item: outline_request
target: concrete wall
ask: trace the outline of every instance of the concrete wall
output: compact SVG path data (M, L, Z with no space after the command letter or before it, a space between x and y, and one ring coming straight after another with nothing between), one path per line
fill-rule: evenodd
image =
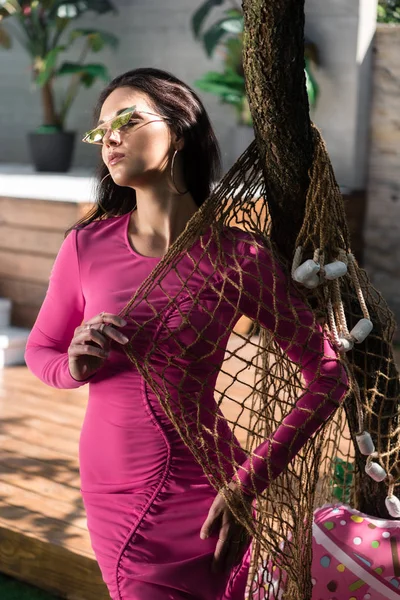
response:
M379 25L374 46L374 62L373 69L374 81L371 118L371 142L369 162L368 204L365 233L365 266L373 284L383 295L396 316L397 323L400 323L400 93L400 26L395 27ZM400 331L398 327L395 339L400 342Z
M320 99L312 118L320 129L325 140L339 185L351 189L364 189L366 184L366 168L368 145L367 139L369 115L371 80L371 46L376 24L377 0L334 0L306 0L306 24L305 33L308 38L316 43L319 49L321 65L316 73L316 77L320 86Z
M366 124L365 113L368 108L369 79L368 75L369 43L375 24L376 0L306 0L306 12L307 18L306 35L318 44L321 56L321 65L316 74L321 90L320 102L313 119L322 130L340 185L351 189L364 187L365 140ZM207 70L219 68L221 58L207 59L201 45L193 40L189 25L191 16L201 1L173 0L115 0L119 10L118 16L91 17L79 22L80 27L93 26L114 31L122 41L116 54L108 50L98 54L89 54L87 60L105 62L112 77L127 70L141 66L153 66L171 71L190 85ZM31 90L28 58L23 49L15 41L13 51L0 51L0 121L1 129L0 162L30 163L25 134L41 123L40 91ZM235 118L234 109L219 104L217 98L209 94L200 93L212 120L223 151L225 169L237 158L230 154ZM67 126L83 134L91 125L91 111L103 84L99 83L89 90L82 88L69 114ZM96 150L78 142L72 167L94 167ZM78 42L67 58L72 61L78 58L81 47ZM57 89L60 94L67 82L58 81ZM218 9L211 18L210 22L222 11Z

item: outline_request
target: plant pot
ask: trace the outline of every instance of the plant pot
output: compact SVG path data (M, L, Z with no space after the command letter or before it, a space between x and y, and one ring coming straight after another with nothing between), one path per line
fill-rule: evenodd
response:
M29 132L28 137L31 156L36 171L45 172L67 172L70 168L73 154L76 131L70 132L59 132L45 133Z

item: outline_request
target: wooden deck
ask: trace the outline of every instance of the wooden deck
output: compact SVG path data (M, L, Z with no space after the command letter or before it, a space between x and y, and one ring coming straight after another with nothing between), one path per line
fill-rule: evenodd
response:
M38 381L25 367L9 367L0 371L0 404L1 410L0 439L0 571L67 598L78 600L107 600L109 596L93 554L86 526L85 512L80 495L80 482L77 456L79 434L87 398L87 389L69 390L55 390Z
M0 372L0 571L72 600L107 600L109 596L90 545L85 513L80 494L80 482L78 462L78 442L87 399L87 386L74 390L56 390L47 386L35 378L26 367L7 367ZM241 376L242 382L231 394L243 399L244 385L252 382L252 369L246 369ZM232 409L222 406L228 420L236 419L236 411L232 402ZM223 364L232 372L238 367L237 358Z
M78 461L78 442L87 400L88 386L72 390L57 390L46 385L33 376L25 366L0 368L0 571L71 600L107 600L109 596L91 547L86 524L86 516L80 493L80 481ZM251 384L252 371L247 369L236 387L237 397L243 397L245 381ZM237 367L237 359L232 359L224 365L232 372ZM237 410L233 407L228 419L234 420Z

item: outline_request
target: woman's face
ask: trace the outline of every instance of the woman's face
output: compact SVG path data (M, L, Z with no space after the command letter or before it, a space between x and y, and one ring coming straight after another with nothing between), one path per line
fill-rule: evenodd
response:
M148 96L143 92L122 86L113 91L103 103L98 121L107 121L115 116L117 111L136 105L137 113L133 114L130 122L118 131L112 131L109 126L103 139L102 152L102 157L115 183L121 186L128 186L133 188L164 183L168 176L166 169L169 160L175 149L171 142L176 139L175 134L169 129L169 123L163 119L152 105ZM112 152L125 154L123 158L114 164L110 164L110 156ZM154 114L139 111L147 111Z

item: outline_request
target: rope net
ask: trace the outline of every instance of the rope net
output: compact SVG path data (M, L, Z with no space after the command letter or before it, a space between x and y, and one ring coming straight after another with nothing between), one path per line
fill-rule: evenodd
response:
M298 237L294 265L288 265L271 242L269 214L259 150L254 140L187 224L186 228L119 314L131 323L134 333L124 349L134 368L139 371L216 491L222 493L236 520L245 527L251 559L246 598L311 599L312 523L314 509L328 502L356 502L354 493L359 477L355 460L355 445L346 420L346 403L357 402L360 435L367 426L378 448L381 464L396 483L392 470L398 460L397 425L388 429L388 437L383 437L378 426L384 418L396 423L398 407L394 399L383 415L380 409L389 382L390 358L384 350L394 332L394 319L380 295L373 289L352 255L342 200L321 136L313 125L315 151L303 225ZM363 373L363 383L356 379L349 357L352 352L368 353L367 340L344 353L342 344L355 342L346 327L346 316L353 321L365 317L367 308L373 308L374 323L383 331L381 356L376 356L376 373ZM318 287L308 288L291 277L302 260L315 259L322 269L337 259L350 267L344 275L334 279L320 278ZM236 326L243 314L252 319L251 331L243 335ZM353 306L352 315L344 315L343 304ZM145 306L148 319L135 319ZM228 484L234 480L239 486L234 492ZM388 379L383 389L382 378Z

